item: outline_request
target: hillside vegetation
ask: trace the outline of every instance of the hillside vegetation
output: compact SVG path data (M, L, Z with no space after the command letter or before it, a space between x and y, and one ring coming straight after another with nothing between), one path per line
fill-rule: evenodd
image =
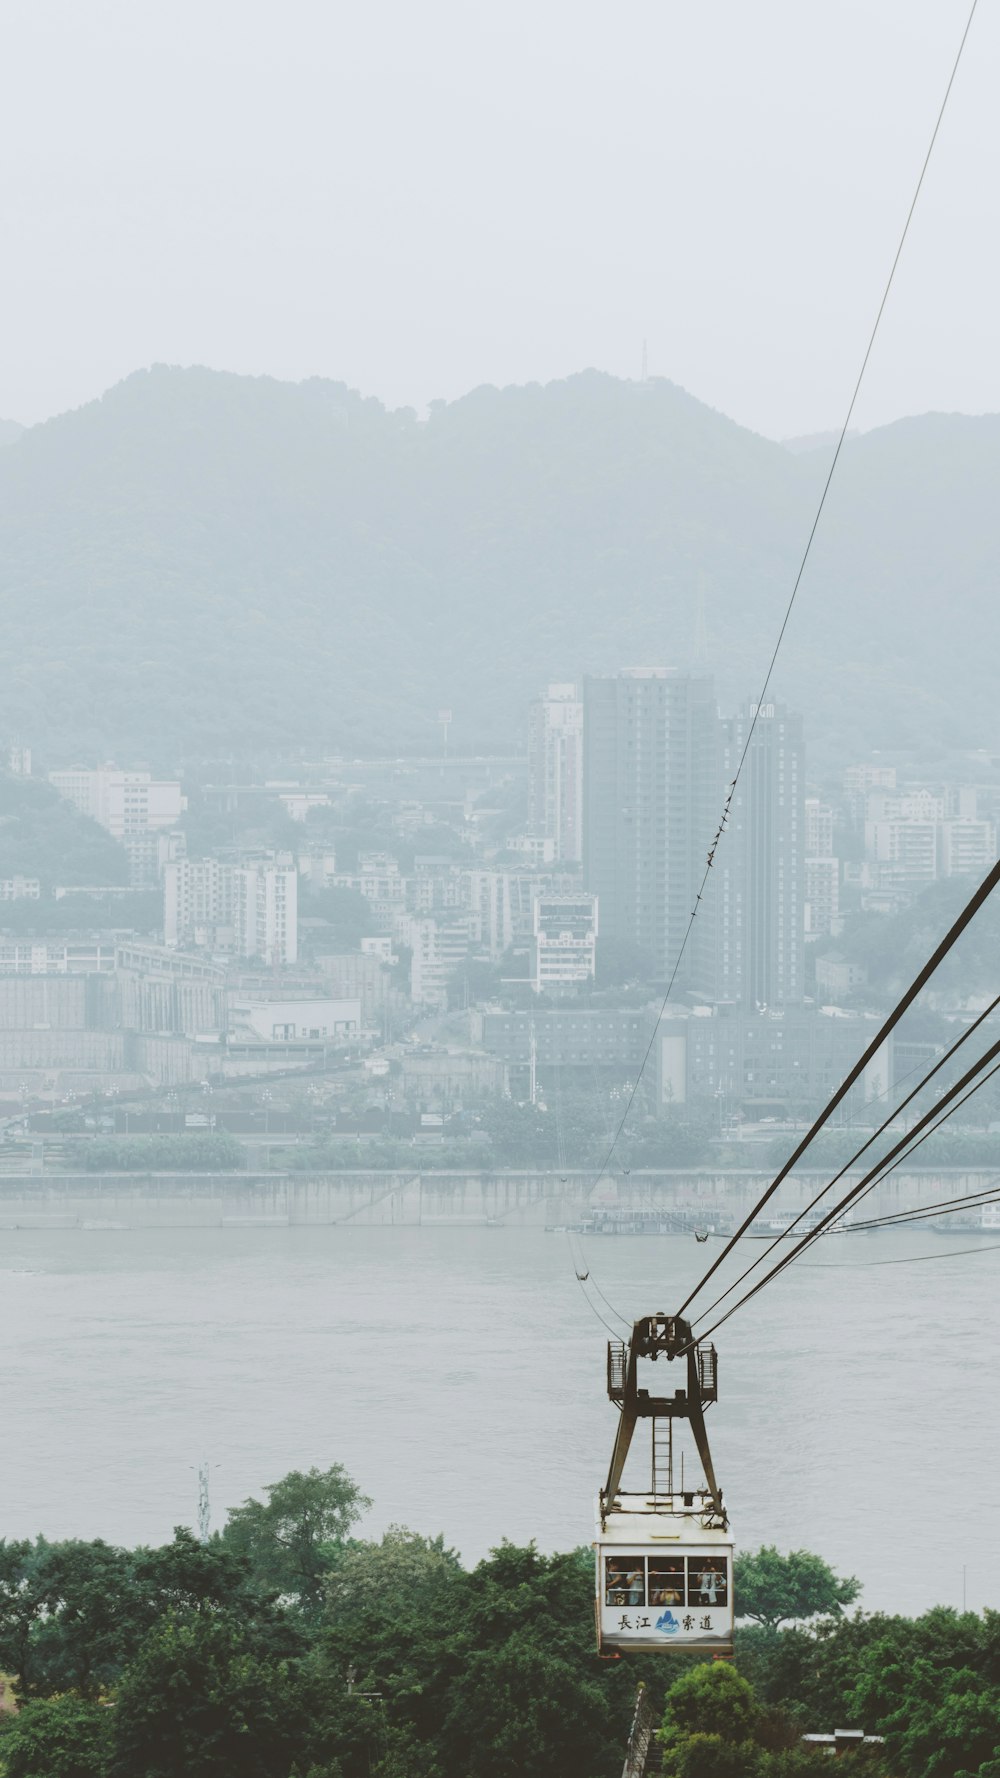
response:
M128 865L125 850L102 826L82 813L45 781L10 776L0 772L0 878L21 875L38 879L44 894L57 884L114 886L128 882ZM3 908L4 923L35 917L35 904L17 903Z
M548 386L482 388L420 420L324 380L293 385L196 369L159 368L135 374L94 403L23 432L0 453L0 603L6 647L4 730L24 733L51 758L116 755L168 766L184 756L297 746L354 750L438 743L437 708L452 707L455 749L510 742L529 696L548 677L641 664L692 665L701 594L712 664L727 702L750 694L761 674L796 569L829 455L825 446L799 454L748 432L664 380L634 385L591 371ZM926 415L847 442L774 689L809 714L814 757L852 758L873 744L936 748L996 743L994 702L988 696L1000 547L992 517L1000 458L1000 418Z

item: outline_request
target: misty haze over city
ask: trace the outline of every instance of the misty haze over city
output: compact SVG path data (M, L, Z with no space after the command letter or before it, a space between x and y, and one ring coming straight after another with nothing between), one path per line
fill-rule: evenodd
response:
M1000 21L973 4L631 6L235 6L14 3L0 66L5 337L0 404L0 1310L7 1454L0 1468L0 1778L617 1778L810 1778L832 1751L881 1778L995 1778L1000 1765L993 1379L1000 1223L1000 807L996 83ZM928 1499L951 1492L948 1536L931 1535Z

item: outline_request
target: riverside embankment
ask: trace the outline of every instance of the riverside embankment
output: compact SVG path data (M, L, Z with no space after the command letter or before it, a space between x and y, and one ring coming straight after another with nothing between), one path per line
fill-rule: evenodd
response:
M722 1229L745 1215L771 1177L766 1170L690 1170L634 1172L596 1179L596 1171L445 1171L423 1167L410 1170L223 1173L25 1173L0 1176L0 1228L105 1228L335 1225L564 1227L579 1224L598 1210L677 1212ZM996 1179L987 1168L904 1171L892 1175L868 1201L865 1214L918 1207L936 1200L984 1190ZM775 1211L802 1209L831 1176L831 1171L801 1171L784 1183L771 1208ZM839 1196L859 1174L845 1174Z

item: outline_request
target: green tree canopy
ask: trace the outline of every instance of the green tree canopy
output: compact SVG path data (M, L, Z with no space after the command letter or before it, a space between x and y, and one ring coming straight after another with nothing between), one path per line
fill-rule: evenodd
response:
M133 1557L100 1541L51 1543L41 1537L35 1542L6 1543L0 1546L0 1668L17 1676L18 1693L25 1699L76 1688L83 1696L94 1696L118 1673L134 1620Z
M105 1705L72 1694L26 1703L16 1715L0 1717L0 1766L6 1778L108 1778L114 1712Z
M289 1664L265 1660L243 1622L231 1613L179 1611L160 1619L135 1653L117 1691L112 1778L226 1778L288 1778L297 1729L296 1694Z
M861 1583L854 1577L839 1578L820 1556L807 1551L795 1551L783 1556L774 1545L736 1555L734 1566L734 1596L737 1614L775 1630L783 1622L813 1617L836 1615L856 1600L861 1590Z
M43 779L11 776L0 771L0 827L4 875L22 875L39 879L44 896L56 884L114 886L128 883L128 860L123 847L107 830L81 812ZM4 909L4 922L42 916L40 905L16 903ZM66 910L56 903L54 917L82 919L80 906Z
M667 1778L817 1778L824 1769L824 1755L802 1747L797 1725L774 1712L763 1711L748 1680L727 1663L699 1663L680 1675L667 1694L660 1738L663 1749L662 1769Z
M322 1604L325 1580L334 1563L338 1548L371 1504L338 1463L325 1470L294 1471L265 1489L266 1501L250 1499L231 1511L222 1536L226 1547L246 1557L256 1578L264 1587L295 1598L310 1611Z
M248 1584L248 1560L224 1548L218 1539L204 1546L188 1530L178 1528L171 1543L154 1550L123 1551L99 1540L50 1543L45 1539L0 1544L0 1670L17 1675L16 1691L23 1700L74 1691L87 1698L97 1697L116 1682L140 1638L168 1609L229 1609L263 1622L270 1608Z

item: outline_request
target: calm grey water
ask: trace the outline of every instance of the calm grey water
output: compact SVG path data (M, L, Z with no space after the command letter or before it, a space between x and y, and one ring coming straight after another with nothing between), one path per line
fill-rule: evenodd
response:
M581 1296L564 1237L510 1229L349 1228L24 1232L4 1235L0 1266L3 1440L0 1461L0 1535L101 1536L120 1543L159 1541L195 1517L198 1461L211 1459L214 1516L292 1468L341 1461L375 1502L363 1528L372 1535L394 1521L438 1533L474 1560L505 1535L553 1550L591 1541L593 1496L606 1470L616 1417L604 1391L604 1331ZM987 1237L945 1237L921 1229L831 1237L719 1333L721 1401L708 1415L714 1454L739 1544L811 1548L863 1580L866 1607L913 1611L962 1600L963 1566L969 1608L1000 1601L997 1381L999 1252ZM680 1238L595 1240L587 1255L607 1296L630 1316L675 1307L715 1249Z

